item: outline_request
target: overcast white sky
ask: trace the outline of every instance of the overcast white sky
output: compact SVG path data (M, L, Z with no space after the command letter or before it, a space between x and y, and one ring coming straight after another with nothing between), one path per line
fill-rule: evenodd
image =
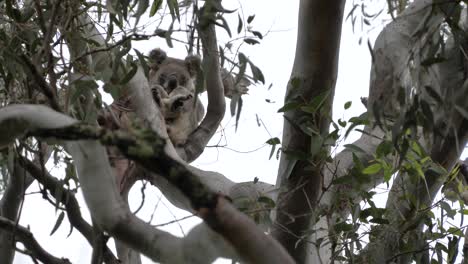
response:
M242 0L242 11L245 17L255 14L255 18L252 24L255 30L265 33L270 31L260 45L251 46L245 45L243 51L263 72L266 78L266 85L250 86L249 95L243 97L244 105L238 130L234 129L235 120L227 113L223 123L224 133L217 133L209 145L227 145L223 148L206 148L204 154L192 164L204 170L217 171L236 181L251 181L256 177L265 182L275 184L278 162L275 157L268 161L270 148L263 143L271 137L277 137L281 139L283 119L277 111L283 104L283 98L291 70L294 57L297 23L298 1L261 0L253 1ZM370 55L366 44L369 34L373 40L382 28L378 21L368 35L369 27L361 31L359 18L356 23L357 27L354 34L349 20L345 22L342 35L338 81L335 94L334 119L352 117L360 114L364 109L359 99L362 95L367 97L370 67ZM64 222L60 228L53 236L49 236L57 216L54 208L41 198L39 194L27 195L19 224L29 227L43 247L56 256L69 258L74 263L82 264L90 262L90 247L76 229L68 239L69 224ZM158 207L152 224L168 222L189 214L171 206L166 200L162 199L158 191L152 187L146 187L146 203L138 215L148 221L156 205ZM145 54L155 47L162 47L167 51L169 56L184 58L186 54L183 47L168 49L161 38L150 42L132 44ZM176 224L169 225L162 228L180 236L200 221L194 217ZM135 186L131 194L131 208L136 209L141 202L140 188ZM222 1L228 9L240 8L239 1ZM237 26L237 13L229 15L233 34ZM29 258L16 254L15 263L32 263ZM227 34L222 30L218 30L218 39L227 40ZM345 112L343 106L346 101L353 101L352 107ZM38 190L36 182L27 192L33 192ZM82 213L89 219L87 209L82 207ZM262 126L258 127L256 115L262 120ZM347 1L347 11L351 6L353 1ZM85 207L82 197L78 196L82 206ZM362 35L362 46L357 42ZM153 263L146 259L144 263ZM377 8L385 6L380 3ZM358 133L350 138L358 137ZM273 102L268 104L267 99ZM267 88L272 84L271 90Z

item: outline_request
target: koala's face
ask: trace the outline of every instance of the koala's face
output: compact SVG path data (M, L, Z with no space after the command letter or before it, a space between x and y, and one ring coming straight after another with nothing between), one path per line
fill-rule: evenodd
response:
M184 87L188 90L192 91L194 87L192 77L185 66L174 63L170 63L166 64L162 64L150 77L150 81L152 85L157 84L164 88L164 89L169 96L174 90L180 86Z
M151 86L159 85L164 89L169 97L173 91L178 90L177 88L183 87L191 92L194 92L194 82L195 76L201 63L200 58L196 56L189 56L184 60L167 57L165 52L159 49L156 49L151 52L149 56L152 62L149 80Z

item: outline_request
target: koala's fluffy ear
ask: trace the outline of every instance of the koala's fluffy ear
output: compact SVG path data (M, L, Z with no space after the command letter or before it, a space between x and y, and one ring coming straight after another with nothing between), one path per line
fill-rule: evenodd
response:
M192 77L195 77L197 73L201 66L201 59L199 56L195 55L190 55L186 57L185 60L186 65L189 72Z
M166 52L161 49L157 48L157 49L152 50L149 55L150 62L155 65L160 65L165 59L166 61L167 56Z

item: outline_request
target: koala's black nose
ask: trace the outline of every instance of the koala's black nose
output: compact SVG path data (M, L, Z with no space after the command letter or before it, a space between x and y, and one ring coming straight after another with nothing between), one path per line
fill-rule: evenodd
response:
M171 76L168 83L168 86L171 91L175 89L177 87L178 83L177 78L175 76Z

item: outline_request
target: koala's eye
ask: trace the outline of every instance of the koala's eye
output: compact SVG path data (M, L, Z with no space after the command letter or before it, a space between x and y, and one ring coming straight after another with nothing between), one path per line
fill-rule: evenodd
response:
M185 76L181 76L179 81L179 85L181 86L185 86L187 81L187 78Z

